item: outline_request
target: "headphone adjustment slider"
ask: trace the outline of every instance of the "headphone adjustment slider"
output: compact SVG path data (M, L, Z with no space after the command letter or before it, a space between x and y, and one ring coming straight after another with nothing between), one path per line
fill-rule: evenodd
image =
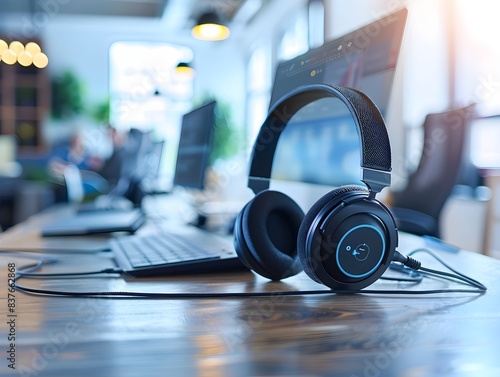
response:
M248 187L256 194L262 191L269 189L270 185L270 178L251 176L248 179Z
M391 182L391 173L387 171L377 170L363 167L361 170L361 181L365 183L368 187L371 192L377 193L381 192L385 187L389 187Z

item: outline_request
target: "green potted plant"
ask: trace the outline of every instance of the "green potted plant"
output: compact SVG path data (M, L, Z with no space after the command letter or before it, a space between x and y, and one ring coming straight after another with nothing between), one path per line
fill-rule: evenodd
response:
M67 70L60 76L52 78L52 102L51 115L53 119L60 120L68 119L78 115L82 114L85 108L84 101L84 87L82 83L72 71Z

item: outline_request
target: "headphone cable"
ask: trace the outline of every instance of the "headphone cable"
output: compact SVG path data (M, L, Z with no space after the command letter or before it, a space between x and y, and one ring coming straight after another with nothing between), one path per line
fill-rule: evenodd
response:
M407 268L431 276L436 276L446 280L448 280L467 285L477 288L479 291L483 292L487 290L486 286L478 281L456 270L442 260L439 256L429 249L425 248L419 248L412 251L406 256L396 251L393 261L401 263L401 268ZM411 255L418 253L426 253L431 256L447 269L453 273L423 267L419 261L412 258Z
M49 290L26 287L17 283L20 278L44 278L49 277L62 278L106 274L118 274L124 272L116 268L107 268L102 270L70 273L32 273L48 263L55 263L55 259L44 260L28 265L16 272L16 275L12 282L15 288L29 294L55 296L78 297L111 298L138 298L161 299L216 298L261 297L304 295L339 294L372 294L422 295L446 293L464 293L483 294L487 289L483 284L455 270L428 249L417 249L405 256L396 251L395 261L402 264L391 263L391 268L398 270L408 269L407 274L415 273L417 265L420 273L430 276L434 276L457 283L466 285L476 289L452 289L416 290L350 290L346 291L322 290L262 292L223 292L205 293L155 292L109 291L87 291L77 292ZM429 254L453 273L430 269L421 266L420 262L409 256L418 252L425 252ZM411 279L385 278L389 280L395 280L417 282L418 277Z

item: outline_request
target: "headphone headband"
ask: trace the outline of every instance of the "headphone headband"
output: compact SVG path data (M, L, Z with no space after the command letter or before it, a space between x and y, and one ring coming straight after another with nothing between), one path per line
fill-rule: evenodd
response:
M270 184L271 169L278 140L282 132L293 115L308 104L319 99L331 97L340 99L346 106L353 117L361 144L361 179L368 187L369 191L378 192L390 185L391 159L391 152L389 139L383 118L377 106L363 93L351 88L318 84L312 84L299 87L280 99L271 109L258 134L252 153L248 185L255 193L268 189Z

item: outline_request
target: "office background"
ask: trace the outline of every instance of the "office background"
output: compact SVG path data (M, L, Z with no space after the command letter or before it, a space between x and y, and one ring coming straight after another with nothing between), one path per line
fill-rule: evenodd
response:
M181 116L206 96L213 96L230 107L231 123L242 136L241 153L235 158L241 169L222 167L224 171L236 172L225 193L241 192L244 200L247 193L244 188L245 162L257 130L266 114L275 67L280 60L287 59L406 6L411 11L395 78L389 111L386 118L393 150L393 188L403 188L411 171L415 169L424 148L422 124L427 114L477 102L483 116L496 115L500 107L498 85L498 50L494 46L497 25L491 16L495 14L495 2L483 0L473 5L466 1L356 1L324 0L324 18L319 16L308 22L308 15L321 10L316 1L296 0L248 1L191 1L175 0L151 2L153 16L134 16L146 6L138 1L132 15L122 16L69 14L78 2L61 0L27 1L2 3L0 14L0 33L8 40L18 37L38 39L50 62L45 70L51 79L59 77L65 72L71 72L83 86L83 99L89 111L68 119L45 118L41 128L44 142L49 146L69 137L76 129L83 130L89 138L99 138L102 125L91 118L89 112L111 96L111 123L118 129L125 129L132 126L147 130L152 129L175 145ZM153 73L143 73L143 80L128 87L130 97L138 103L148 101L150 109L135 114L137 123L126 122L130 117L119 118L120 111L111 85L118 69L109 51L118 42L175 46L178 55L153 63ZM496 216L487 210L494 204L495 190L490 201L480 200L472 194L448 203L444 237L469 249L483 250L485 243L485 227L492 229ZM219 42L197 41L190 35L190 25L197 14L206 6L235 14L229 24L233 32L229 39ZM180 83L170 72L180 60L187 60L196 70L194 78ZM496 145L476 144L471 144L471 155L478 161L486 163L483 149L494 150ZM111 2L92 2L86 4L104 13L108 12ZM489 125L486 142L491 142L499 132ZM480 166L483 173L493 174L500 163L497 158L497 166ZM172 173L172 164L167 162L164 167L167 183ZM488 240L490 251L500 248L496 240ZM317 198L317 193L311 193L312 201ZM178 91L169 92L173 85ZM135 107L127 102L128 110ZM463 240L464 228L468 236ZM480 131L475 137L481 139Z

